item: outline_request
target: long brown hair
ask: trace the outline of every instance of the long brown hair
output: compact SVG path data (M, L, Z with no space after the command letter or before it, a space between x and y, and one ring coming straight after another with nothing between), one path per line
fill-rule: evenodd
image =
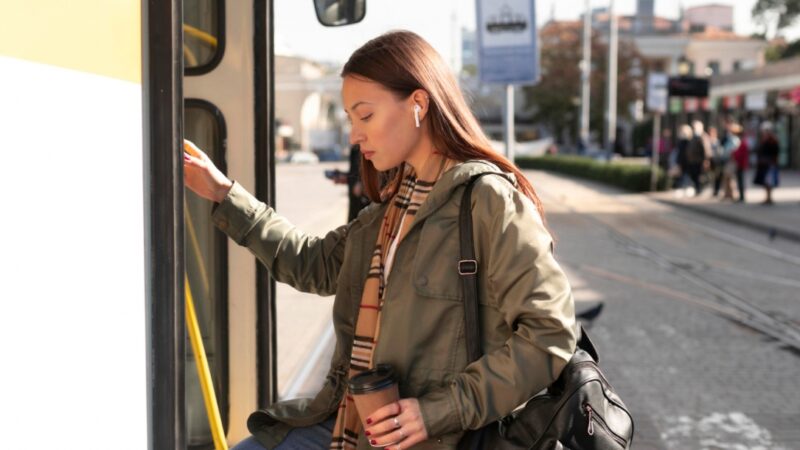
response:
M476 119L469 108L453 75L436 50L417 34L407 31L393 31L372 39L353 53L343 68L341 76L353 76L367 79L380 84L396 94L398 98L405 99L418 89L426 91L430 98L428 115L434 147L446 157L461 162L473 159L487 160L497 165L502 171L513 173L517 179L518 189L534 203L543 221L544 212L541 202L531 184L515 165L502 155L494 151ZM387 183L395 189L400 185L402 175L397 168L380 174L371 162L361 157L361 174L366 193L372 201L381 201L380 194L382 186Z

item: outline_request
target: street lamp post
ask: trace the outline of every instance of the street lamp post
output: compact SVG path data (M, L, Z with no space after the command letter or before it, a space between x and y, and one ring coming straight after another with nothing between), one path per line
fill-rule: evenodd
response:
M589 124L590 116L590 85L591 63L591 17L590 0L585 0L586 9L584 19L583 42L583 58L581 70L582 74L581 117L581 123L580 138L585 150L589 144L590 130Z
M618 23L615 8L615 0L610 0L609 13L610 32L609 47L608 78L608 102L606 148L609 158L612 156L615 145L616 136L617 108L617 75L618 53Z
M506 157L514 164L515 152L515 124L514 89L514 84L507 84L505 89L506 93L505 104L505 123L504 132L506 143Z

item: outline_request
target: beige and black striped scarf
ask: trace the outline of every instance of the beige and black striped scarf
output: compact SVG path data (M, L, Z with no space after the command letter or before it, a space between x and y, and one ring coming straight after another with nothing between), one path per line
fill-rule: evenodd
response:
M397 246L409 230L417 212L431 191L435 183L454 162L434 154L425 166L435 166L427 170L423 168L424 174L418 177L410 164L404 164L402 182L397 192L391 200L383 218L376 245L372 255L369 272L365 283L356 324L354 341L351 353L351 361L348 377L351 378L361 372L373 368L373 351L380 335L380 325L386 282L391 271ZM356 449L361 423L351 395L345 391L338 413L334 428L331 449Z

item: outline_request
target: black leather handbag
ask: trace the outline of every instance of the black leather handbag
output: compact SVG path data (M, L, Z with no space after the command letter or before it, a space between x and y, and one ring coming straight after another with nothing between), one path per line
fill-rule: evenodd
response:
M543 392L533 397L522 407L503 418L480 429L468 431L458 444L458 450L489 449L493 450L552 449L587 450L617 450L630 448L634 432L633 417L598 367L599 358L594 346L583 329L579 327L579 337L576 351L556 381ZM474 251L471 210L471 194L475 181L482 176L498 173L484 173L472 177L466 186L460 207L459 226L461 259L458 267L461 278L465 301L465 314L468 357L471 362L481 358L477 275L479 267Z

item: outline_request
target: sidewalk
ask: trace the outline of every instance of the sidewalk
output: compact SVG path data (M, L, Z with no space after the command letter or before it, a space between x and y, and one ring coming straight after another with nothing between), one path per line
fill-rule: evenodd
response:
M775 236L800 242L800 170L781 170L780 177L780 186L773 191L774 205L761 205L765 197L764 187L752 185L753 171L749 171L746 176L747 187L746 192L746 200L745 204L720 201L722 193L716 198L712 197L713 188L707 187L699 197L680 197L676 195L676 191L672 191L649 194L654 199L664 203L684 208L768 233L774 233Z

